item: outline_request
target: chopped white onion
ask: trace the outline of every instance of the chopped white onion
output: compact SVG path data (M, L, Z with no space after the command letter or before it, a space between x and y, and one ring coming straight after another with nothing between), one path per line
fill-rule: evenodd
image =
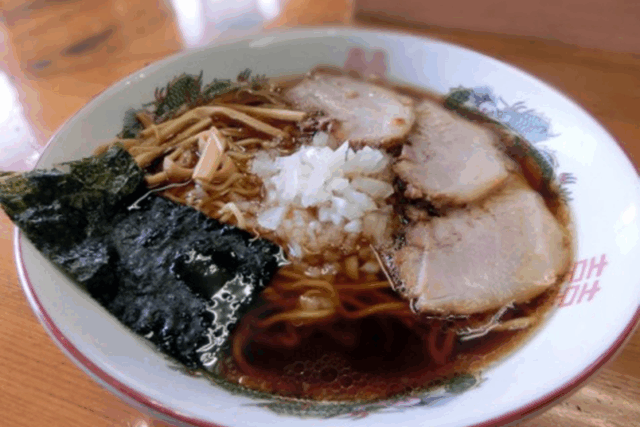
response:
M259 225L264 228L270 230L274 230L278 228L282 221L287 210L287 206L278 206L263 211L258 215L257 220Z
M366 177L360 176L355 178L351 182L351 184L355 189L367 194L373 198L380 199L385 199L393 194L394 190L392 185L387 182Z
M343 222L343 216L339 214L334 212L335 213L331 213L331 215L330 219L333 224L337 225L341 225Z
M355 152L346 141L334 151L329 146L315 146L328 139L327 133L317 132L311 146L304 146L291 155L274 158L263 152L257 154L253 161L251 170L263 180L266 194L262 209L258 214L258 225L268 230L275 230L288 240L290 256L302 257L302 245L312 249L314 244L326 245L329 239L321 238L324 224L334 224L346 233L362 234L372 239L385 236L387 222L378 206L384 206L386 198L394 192L391 183L375 178L390 165L390 157L382 151L368 147ZM307 208L317 208L314 212Z
M301 258L303 254L301 246L295 242L291 242L290 244L289 242L289 255L295 258Z
M347 199L352 203L358 205L360 209L364 212L377 209L376 203L367 195L352 188L351 187L350 191L346 191L344 194Z
M293 212L293 216L294 224L298 227L305 227L306 225L306 220L303 214L300 210L294 210Z
M328 189L338 194L342 194L342 192L348 188L350 184L348 179L337 177L331 180L328 185Z
M382 243L383 240L389 226L390 216L390 212L376 211L367 213L363 220L363 235L376 244Z
M263 178L274 175L278 172L278 163L271 158L267 152L261 151L254 156L251 166L251 172Z
M329 139L329 134L328 134L324 132L316 132L313 137L312 140L312 145L318 147L324 147L328 145Z
M352 150L348 155L348 159L344 164L342 168L343 172L347 175L351 175L356 174L360 175L369 174L374 174L382 172L389 165L389 158L384 153L378 150L367 146L354 154Z
M320 222L329 222L331 219L332 209L328 207L320 207L318 210L318 218Z
M362 271L365 273L371 274L375 274L379 272L380 270L380 266L378 262L376 261L368 261L361 266L360 267L360 271Z
M362 221L360 220L352 220L344 226L344 230L347 232L352 233L360 233L362 230Z

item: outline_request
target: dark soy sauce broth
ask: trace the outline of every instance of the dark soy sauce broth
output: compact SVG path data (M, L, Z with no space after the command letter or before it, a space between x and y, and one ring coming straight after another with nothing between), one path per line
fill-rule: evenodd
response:
M475 373L510 353L522 344L541 324L544 316L539 316L538 320L527 329L516 331L492 331L483 337L466 341L455 340L452 352L443 364L436 362L425 344L429 338L427 331L432 327L442 331L436 339L441 346L446 338L445 330L461 328L468 320L446 320L420 319L426 330L407 327L398 320L387 321L383 328L376 316L356 321L340 321L331 325L334 329L331 335L319 328L292 350L251 341L244 350L246 358L254 369L250 372L244 372L230 355L221 362L220 373L227 380L249 388L284 396L317 400L362 401L387 398L400 394L432 388L457 375ZM504 320L514 317L516 312L540 315L550 311L558 294L559 286L554 286L527 304L517 306L505 314ZM343 334L344 343L336 341L335 334Z

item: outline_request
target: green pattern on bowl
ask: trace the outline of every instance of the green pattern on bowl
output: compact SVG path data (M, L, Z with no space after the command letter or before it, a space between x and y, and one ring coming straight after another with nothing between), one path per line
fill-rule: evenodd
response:
M480 375L463 374L444 381L438 386L405 394L398 395L388 399L372 401L353 401L349 402L331 401L318 401L306 399L295 399L249 389L216 376L209 377L212 381L232 394L248 397L259 400L259 402L245 405L263 408L280 415L307 418L331 419L329 418L359 419L378 412L402 412L408 409L427 406L452 398L481 384L482 380Z

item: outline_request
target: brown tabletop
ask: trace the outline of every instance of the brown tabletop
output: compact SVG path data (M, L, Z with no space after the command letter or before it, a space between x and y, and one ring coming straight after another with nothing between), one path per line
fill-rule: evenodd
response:
M165 2L153 0L125 1L34 0L30 1L0 0L0 42L1 68L15 92L16 103L0 126L0 157L21 155L17 144L42 146L63 122L95 95L129 73L182 48L176 21ZM57 349L31 311L18 282L12 251L13 227L5 215L0 212L0 425L14 427L98 427L163 425L124 403L96 384ZM614 135L638 167L640 158L640 55L595 50L536 39L396 24L379 20L377 16L360 14L354 20L355 25L399 29L464 45L517 66L550 83L584 106ZM636 332L619 356L574 395L543 414L519 424L526 427L569 426L640 426L640 332ZM8 101L0 96L0 105Z

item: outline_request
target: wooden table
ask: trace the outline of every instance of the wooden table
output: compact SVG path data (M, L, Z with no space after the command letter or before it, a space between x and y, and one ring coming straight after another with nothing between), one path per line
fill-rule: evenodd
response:
M35 0L27 1L0 0L0 40L3 70L17 90L19 101L11 115L15 119L22 111L31 130L24 137L41 146L66 119L107 86L133 71L182 48L173 14L163 2L154 0L126 1ZM123 403L96 384L61 353L48 337L32 313L19 286L12 254L12 225L3 213L0 223L0 424L12 427L100 427L162 425ZM402 29L464 45L520 67L554 85L580 103L610 130L638 166L640 159L640 55L592 50L541 40L404 25ZM525 427L568 426L640 426L640 332L636 332L622 353L575 395L538 417L522 423ZM397 24L379 21L376 17L359 14L354 21L358 25L398 28ZM17 129L0 128L0 147L10 147Z

